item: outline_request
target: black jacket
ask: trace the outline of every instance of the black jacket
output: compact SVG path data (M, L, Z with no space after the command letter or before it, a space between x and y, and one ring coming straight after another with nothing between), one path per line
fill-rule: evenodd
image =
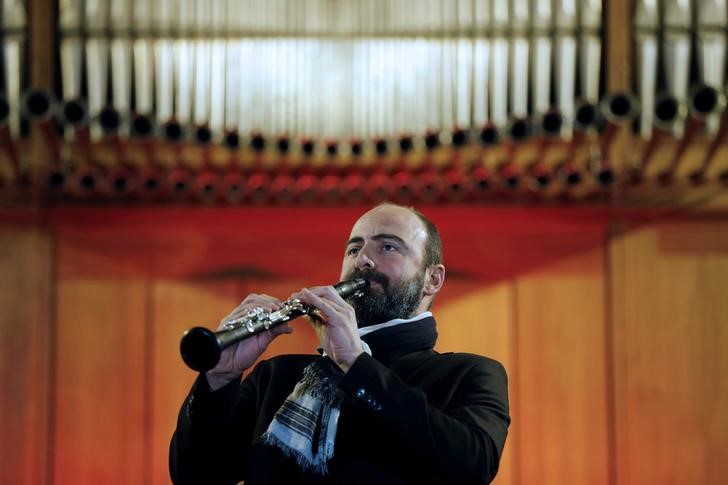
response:
M351 484L488 484L496 474L509 423L506 373L498 362L481 356L459 353L440 354L429 348L403 355L359 356L338 386L346 395L339 420L334 456L326 476L303 474L294 462L286 457L276 448L257 443L258 437L265 432L274 415L301 377L303 369L319 355L287 355L260 362L242 383L233 382L212 393L204 376L199 377L182 407L170 451L170 473L175 484L234 484L244 480L246 485L322 483Z

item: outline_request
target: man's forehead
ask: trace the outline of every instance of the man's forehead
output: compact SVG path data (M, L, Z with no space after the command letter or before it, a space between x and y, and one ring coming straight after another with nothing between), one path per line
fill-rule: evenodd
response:
M425 228L419 217L411 211L405 208L396 206L379 206L369 211L357 220L351 231L350 238L365 238L383 234L391 234L397 236L409 244L415 244L420 241L424 242L427 236Z

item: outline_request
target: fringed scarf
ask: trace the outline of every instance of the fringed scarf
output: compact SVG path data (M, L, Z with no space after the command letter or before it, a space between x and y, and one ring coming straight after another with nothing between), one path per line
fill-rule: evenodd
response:
M332 360L325 356L310 364L304 369L302 378L277 412L266 431L260 438L263 443L279 448L287 456L295 460L302 470L323 475L328 473L327 463L333 456L338 421L344 396L338 385L344 374ZM385 363L395 357L420 350L433 349L437 336L434 320L429 312L414 319L399 321L370 332L364 328L362 339L365 344L365 351Z

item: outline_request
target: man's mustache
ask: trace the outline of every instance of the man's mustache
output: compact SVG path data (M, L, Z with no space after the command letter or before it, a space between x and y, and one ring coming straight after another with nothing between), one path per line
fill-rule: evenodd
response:
M362 278L370 282L376 282L380 284L383 288L383 289L387 290L389 286L389 278L385 274L378 272L374 270L360 270L356 269L350 274L348 279Z

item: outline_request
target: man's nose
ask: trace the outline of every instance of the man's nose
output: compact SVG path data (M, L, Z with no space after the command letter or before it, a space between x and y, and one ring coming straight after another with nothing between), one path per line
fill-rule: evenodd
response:
M357 253L356 264L357 269L374 269L375 265L374 261L368 255L366 250L363 248Z

